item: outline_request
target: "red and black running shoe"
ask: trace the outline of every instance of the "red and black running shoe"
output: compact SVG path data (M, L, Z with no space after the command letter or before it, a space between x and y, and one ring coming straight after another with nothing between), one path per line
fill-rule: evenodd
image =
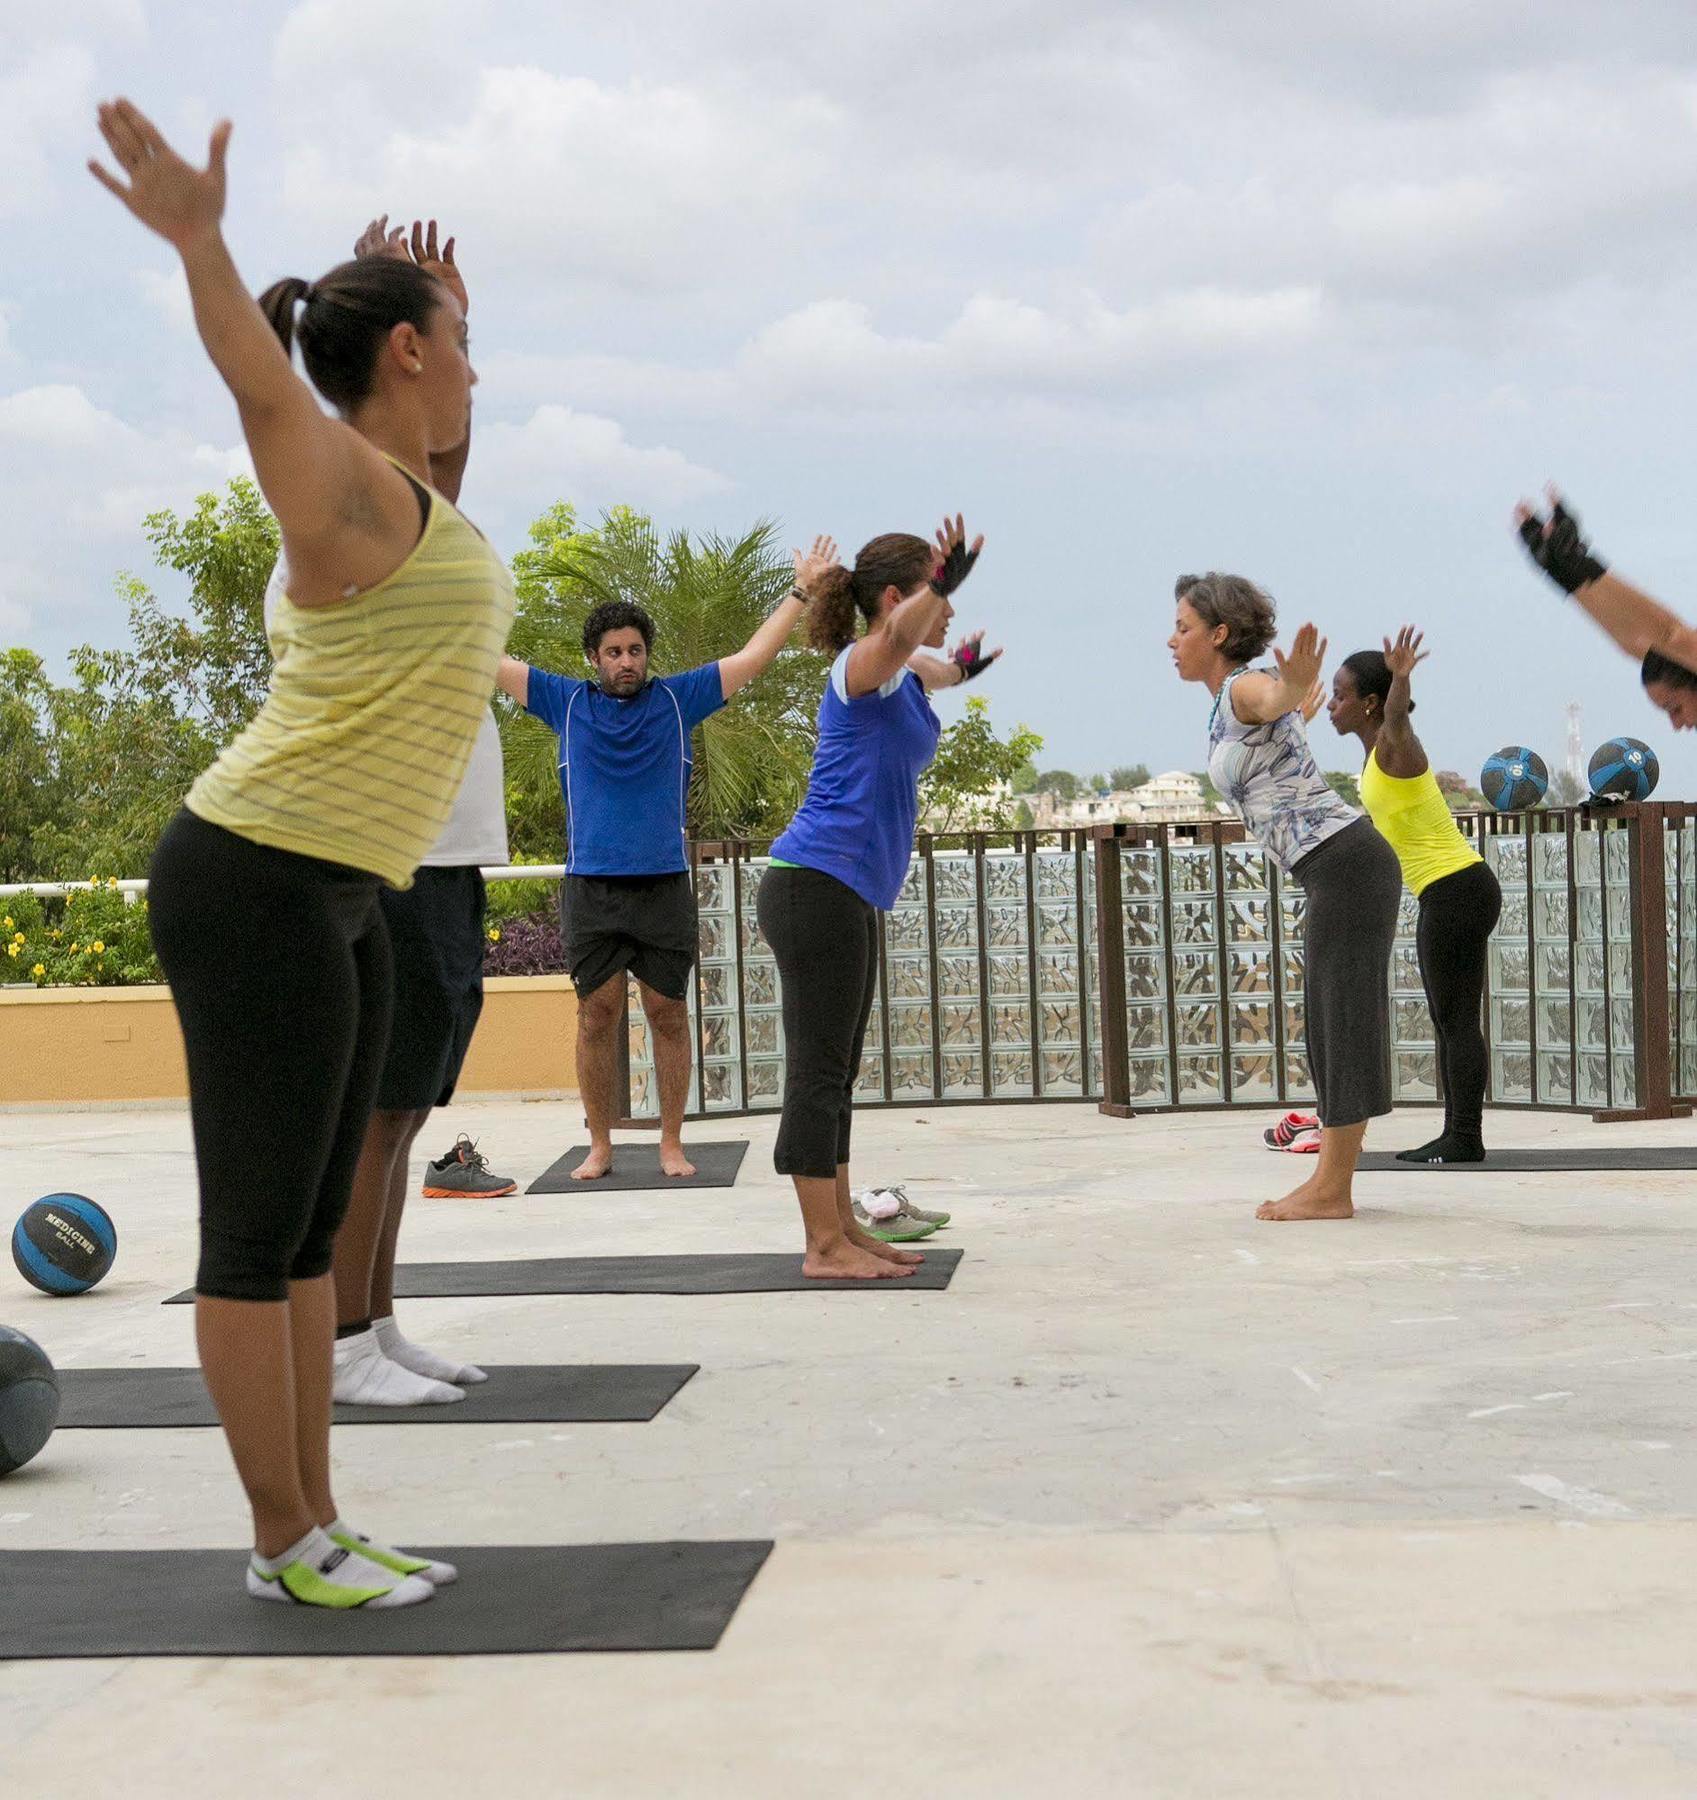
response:
M1300 1133L1317 1129L1319 1124L1317 1116L1292 1110L1274 1125L1264 1129L1263 1138L1266 1148L1276 1151L1287 1151L1291 1149L1294 1141Z

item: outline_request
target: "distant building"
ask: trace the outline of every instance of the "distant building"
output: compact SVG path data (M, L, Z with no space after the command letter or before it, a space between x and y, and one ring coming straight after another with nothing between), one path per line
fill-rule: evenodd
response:
M1227 810L1223 805L1209 805L1198 777L1184 771L1169 771L1131 790L1092 790L1066 802L1051 794L1033 796L1034 823L1039 830L1066 830L1122 822L1165 823L1205 821Z

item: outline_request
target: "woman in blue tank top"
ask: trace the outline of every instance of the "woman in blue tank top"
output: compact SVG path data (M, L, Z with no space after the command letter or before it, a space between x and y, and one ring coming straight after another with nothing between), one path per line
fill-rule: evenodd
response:
M773 1166L794 1179L805 1230L804 1275L817 1278L878 1279L905 1276L922 1258L871 1238L854 1220L848 1170L852 1098L877 981L878 913L893 905L907 874L918 818L918 779L935 755L941 727L928 698L930 690L975 679L1001 652L983 652L980 633L968 637L947 657L939 656L953 612L951 597L976 561L983 539L969 546L959 517L939 531L935 545L908 533L877 536L859 552L853 569L797 555L797 587L810 600L810 640L836 654L818 716L818 741L807 797L777 842L758 894L758 922L778 961L786 1051L786 1085ZM856 637L857 613L867 628Z

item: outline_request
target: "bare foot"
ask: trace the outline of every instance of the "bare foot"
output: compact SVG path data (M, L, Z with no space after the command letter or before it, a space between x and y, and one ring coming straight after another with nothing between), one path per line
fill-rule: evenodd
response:
M1266 1202L1257 1209L1257 1218L1266 1221L1297 1221L1347 1219L1354 1216L1354 1206L1348 1194L1338 1195L1321 1189L1311 1180L1280 1200Z
M801 1270L805 1278L824 1279L863 1279L870 1280L899 1279L911 1274L912 1270L870 1253L847 1240L824 1251L807 1251Z
M920 1265L925 1257L920 1253L905 1249L893 1244L888 1244L872 1236L856 1225L852 1230L844 1232L850 1242L874 1255L895 1264L910 1267Z
M697 1171L696 1166L687 1159L681 1144L668 1144L661 1142L659 1157L662 1173L668 1177L679 1178L693 1176Z
M570 1178L575 1181L587 1181L602 1178L613 1171L613 1148L610 1144L602 1147L592 1146L584 1161L570 1172Z

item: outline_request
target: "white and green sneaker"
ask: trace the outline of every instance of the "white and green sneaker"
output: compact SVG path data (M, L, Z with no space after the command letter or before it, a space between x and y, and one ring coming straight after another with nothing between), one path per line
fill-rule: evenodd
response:
M420 1578L435 1588L452 1584L458 1577L457 1567L449 1563L420 1558L377 1541L338 1520L325 1529L335 1544L376 1564L395 1575Z
M249 1594L259 1599L339 1610L398 1607L420 1603L434 1597L436 1587L420 1577L382 1566L367 1555L336 1542L322 1529L317 1528L277 1558L251 1557L245 1578Z
M892 1185L871 1191L875 1193L891 1196L897 1201L899 1211L908 1218L940 1228L950 1223L951 1213L929 1210L915 1206L910 1200L904 1187L900 1185Z
M925 1239L937 1230L936 1224L915 1218L903 1212L899 1203L891 1194L880 1190L863 1190L854 1195L851 1203L856 1223L873 1238L886 1243L908 1243Z

